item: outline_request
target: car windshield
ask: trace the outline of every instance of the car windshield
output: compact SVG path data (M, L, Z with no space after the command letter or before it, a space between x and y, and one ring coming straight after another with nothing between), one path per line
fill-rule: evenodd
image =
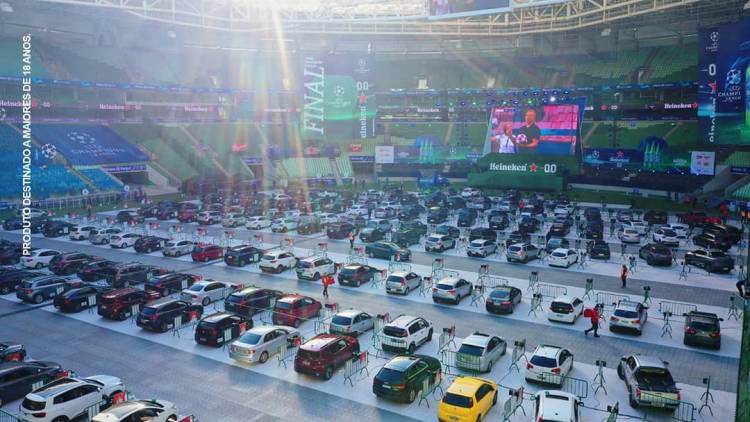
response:
M141 313L144 315L153 315L157 313L157 309L154 307L146 307L142 309Z
M351 324L352 320L350 317L340 316L337 315L332 318L331 323L336 325L347 326Z
M276 256L268 254L264 255L263 254L262 260L269 261L275 260L276 258Z
M690 328L701 331L712 331L710 332L716 331L717 325L716 323L710 320L704 319L692 319L689 324Z
M514 252L518 252L522 250L522 247L517 245L513 245L508 248L508 251Z
M247 344L254 345L259 343L259 342L262 338L262 336L257 334L248 332L241 336L238 341Z
M441 290L451 290L455 288L456 287L450 284L444 284L440 283L442 284L437 284L436 287Z
M354 268L348 268L344 267L346 268L341 269L339 273L341 276L345 277L354 275L356 271Z
M510 294L510 290L498 289L500 290L495 290L491 293L490 297L499 299L503 299L508 298Z
M448 405L464 408L469 408L473 407L473 398L448 392L443 396L442 402Z
M552 253L551 256L555 257L559 257L562 258L567 256L566 252L560 251L556 251Z
M404 280L404 278L400 276L394 276L392 275L387 278L387 282L402 283Z
M206 250L205 248L196 246L194 249L194 252L199 253L201 253L205 251Z
M552 312L559 313L569 313L573 311L572 305L568 303L558 302L552 302L551 306L550 307L552 311Z
M398 383L402 382L404 376L404 372L403 372L388 368L382 368L377 375L377 379L383 382L390 383Z
M482 356L484 349L484 348L478 346L466 344L462 344L460 348L459 349L458 353L474 356Z
M548 368L557 367L556 359L552 358L535 355L531 357L530 363L533 365Z
M428 241L433 242L438 242L442 240L442 238L437 236L430 236L428 239Z
M312 262L302 261L300 261L297 265L298 268L312 268L313 266Z
M397 327L390 326L386 326L383 330L383 334L388 336L395 337L401 337L399 338L407 337L407 332L405 329Z
M483 242L481 241L472 241L470 244L470 246L475 247L481 247L483 246Z
M277 302L275 306L277 309L286 310L292 309L292 304L287 302Z
M46 402L44 401L38 401L32 400L26 397L23 401L21 406L25 409L36 411L42 410L46 407Z
M188 289L191 291L199 292L203 290L204 286L204 285L199 284L195 284Z
M636 311L630 310L620 309L616 309L614 313L614 316L623 318L632 319L638 318L638 314Z

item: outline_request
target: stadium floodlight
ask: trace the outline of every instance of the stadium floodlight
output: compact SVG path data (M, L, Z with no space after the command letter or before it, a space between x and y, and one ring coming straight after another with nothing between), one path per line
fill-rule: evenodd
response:
M6 2L0 2L0 11L2 12L9 13L13 13L13 9L12 5Z

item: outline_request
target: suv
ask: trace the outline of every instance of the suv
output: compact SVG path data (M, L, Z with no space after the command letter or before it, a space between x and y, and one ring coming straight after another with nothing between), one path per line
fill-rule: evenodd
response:
M168 239L155 236L145 236L136 240L133 247L136 252L143 253L152 253L150 252L161 250Z
M671 266L673 261L672 251L664 245L651 243L643 246L639 249L639 257L645 260L648 265L655 266L659 265L662 266Z
M588 243L587 247L587 251L590 258L594 259L598 259L609 260L611 256L609 245L603 240L595 240Z
M270 273L272 272L277 273L281 273L282 271L296 267L298 260L292 252L277 250L267 252L263 255L259 264L259 267L262 272Z
M721 341L720 322L724 321L715 314L697 311L691 311L685 315L686 319L685 324L683 343L686 345L707 346L717 350L721 349Z
M78 281L73 281L68 278L54 275L45 275L29 279L25 279L20 283L16 289L16 297L21 300L27 302L31 302L39 304L47 300L53 299L58 295L71 289L82 286L82 282Z
M632 330L641 335L648 316L647 309L642 303L626 300L620 300L615 307L615 309L609 320L609 330L613 332L620 329L625 330Z
M117 223L138 224L145 222L145 217L139 215L136 210L123 210L118 212L115 219Z
M192 274L171 272L165 274L152 276L144 285L144 290L148 292L153 291L158 293L162 296L166 296L172 293L179 292L191 286L197 281L201 280L201 276Z
M40 272L25 270L11 270L0 275L0 294L4 295L13 292L21 282L26 279L42 276L47 274Z
M164 298L144 307L140 312L136 319L136 325L145 329L161 332L165 332L173 326L175 318L181 315L183 322L187 322L200 318L203 312L203 306L199 304L195 304L185 301L169 298Z
M195 245L191 255L192 260L196 262L206 262L223 258L224 254L224 251L222 247L217 245L199 243Z
M506 252L506 258L508 262L519 261L525 263L529 262L531 260L538 258L539 252L539 248L529 243L520 243L509 246Z
M23 362L12 362L0 363L0 404L9 403L19 399L32 391L35 386L47 384L57 378L67 375L57 363L45 361L25 361Z
M88 239L90 235L91 231L95 230L96 227L88 225L90 226L75 226L70 228L69 235L69 239L78 241Z
M85 378L78 378L66 377L55 380L37 389L26 395L19 408L20 412L26 419L41 422L75 420L88 412L90 407L97 405L104 400L111 403L115 395L125 391L122 381L116 377L105 375L98 375Z
M550 321L564 322L566 323L575 324L577 318L583 314L584 303L580 298L570 295L563 295L557 297L551 302L549 310L548 319Z
M381 332L381 346L383 350L397 353L401 353L405 352L412 355L417 348L423 344L431 341L433 333L433 327L428 321L420 317L405 315L400 315L384 326Z
M467 208L463 208L458 212L457 223L457 227L469 227L473 226L477 218L477 213L476 209Z
M181 208L177 216L178 221L182 223L191 223L195 221L199 213L198 209L188 208Z
M471 257L486 257L497 252L497 244L493 241L488 240L484 239L477 239L470 242L466 249L467 255Z
M370 282L373 280L375 273L381 271L369 265L353 263L345 266L338 272L338 281L340 285L344 285L357 287L366 282Z
M124 263L116 266L105 273L106 281L112 286L118 288L132 285L145 283L150 277L153 271L153 267L138 263Z
M534 395L534 420L564 422L576 422L581 421L581 408L584 404L573 394L562 391L554 390L545 390L539 392Z
M433 302L451 302L456 305L460 304L461 299L468 296L471 296L473 289L472 283L460 278L451 276L443 278L435 283L432 289L432 296Z
M460 230L454 226L444 225L440 225L435 228L435 234L446 235L454 239L458 239L460 236Z
M261 230L266 228L270 228L272 223L269 219L264 216L251 216L246 219L246 223L245 227L250 230Z
M320 302L307 296L293 294L291 295L285 295L277 299L273 311L272 320L274 324L292 326L296 328L300 325L303 320L307 320L319 316L322 306Z
M489 228L493 230L504 230L508 228L510 222L507 214L503 213L503 214L492 215L488 219Z
M264 252L262 250L250 245L240 245L232 247L228 247L224 254L224 261L226 265L242 267L250 263L254 263L259 262Z
M442 252L448 249L455 248L457 242L453 238L446 235L434 234L430 234L425 240L424 246L426 252L435 251Z
M134 400L123 402L100 413L93 417L92 422L131 422L135 421L166 422L177 421L179 413L174 404L164 400L150 399L148 400Z
M407 228L402 225L400 228L392 233L392 241L398 245L407 248L412 245L419 243L421 238L421 234L419 230L415 228Z
M539 229L540 225L540 221L536 218L532 217L523 217L518 223L518 230L524 233L531 233L535 232Z
M219 224L222 219L222 213L218 211L203 211L198 214L196 220L200 225L206 225Z
M336 264L329 258L325 256L311 256L298 261L295 268L298 279L313 280L320 280L322 276L329 275L334 275L336 271Z
M59 275L68 275L76 273L79 268L92 260L91 256L87 254L76 252L72 252L68 253L64 253L54 256L49 262L48 268L53 273Z
M476 331L471 335L466 337L462 342L456 354L456 366L470 372L491 372L494 363L500 360L507 352L507 342L500 337L487 334Z
M706 248L717 249L725 252L729 250L732 245L730 241L726 237L719 233L711 232L704 232L704 233L697 235L692 238L693 243L697 246Z
M562 385L564 377L572 370L574 358L573 354L567 349L556 346L546 345L538 345L534 351L526 366L525 377L527 381L544 383Z
M101 258L94 258L94 259L80 266L76 273L78 278L85 282L92 282L106 278L105 277L105 272L109 269L113 268L117 263Z
M427 220L427 224L441 224L446 222L448 218L448 209L441 207L433 207L429 209Z
M350 233L358 233L357 227L350 223L342 222L344 223L339 223L329 224L326 228L326 234L329 239L347 239Z
M360 240L366 243L378 241L384 239L386 234L384 231L377 227L365 227L360 231L359 236Z
M240 226L244 226L246 223L246 218L243 214L239 213L227 213L222 219L221 223L223 227L228 228L232 228Z
M59 237L68 234L72 228L76 226L75 224L57 220L48 220L44 225L42 232L45 237Z
M430 384L436 383L441 377L441 365L439 360L433 357L424 355L413 355L409 356L398 356L394 357L380 369L373 379L372 391L378 397L409 403L415 402L426 381Z
M201 319L198 323L195 330L194 339L197 344L208 345L218 347L228 343L244 334L246 331L253 328L253 320L244 316L225 312L217 312Z
M309 374L328 380L332 377L335 369L345 364L345 362L358 357L360 350L360 346L358 341L355 337L330 334L321 334L314 337L301 345L295 357L294 364L294 372Z
M246 287L241 290L234 292L224 300L224 308L226 311L250 317L257 312L273 307L277 299L283 295L282 291L255 287Z
M134 288L123 288L103 293L98 301L97 310L98 315L105 318L113 320L124 320L132 316L133 306L137 306L139 311L146 304L152 300L152 296L145 291Z
M111 235L118 234L122 232L122 230L118 228L102 228L100 229L94 229L89 232L89 242L95 245L108 244Z
M80 312L81 310L89 308L89 297L94 297L98 300L103 292L110 290L110 288L106 286L86 285L82 287L71 289L54 297L53 306L63 312ZM96 303L95 301L92 305Z
M474 240L480 239L484 239L490 241L496 241L497 237L497 233L493 230L488 228L482 228L481 227L472 229L469 233L469 240L470 242Z
M177 257L192 253L195 246L195 242L188 240L171 240L166 242L162 250L162 254L165 256Z
M405 295L411 291L421 286L422 282L422 277L413 272L408 272L398 271L390 274L386 280L386 293L399 293Z

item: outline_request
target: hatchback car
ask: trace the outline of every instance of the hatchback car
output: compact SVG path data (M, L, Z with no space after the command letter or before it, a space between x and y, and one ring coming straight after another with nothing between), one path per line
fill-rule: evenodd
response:
M198 262L206 262L221 259L224 257L224 249L219 245L199 243L194 246L191 256L193 261Z
M486 301L485 305L487 312L495 314L506 313L512 313L516 305L518 305L522 300L522 293L520 289L512 286L502 286L493 289Z
M467 255L471 257L483 257L483 258L495 253L497 250L497 244L493 241L488 240L484 239L477 239L470 242L466 249Z
M82 415L86 414L89 408L101 403L103 399L108 402L112 402L113 398L119 393L123 393L125 389L122 382L119 378L107 375L96 375L85 378L68 377L57 379L27 394L19 408L22 415L29 420L41 422L54 422L75 420Z
M449 302L458 305L463 298L471 296L473 289L472 283L461 278L455 277L445 277L435 283L432 289L432 298L434 302Z
M642 334L648 316L647 309L642 303L628 300L620 300L616 305L614 311L609 319L609 328L611 332L618 331L634 331L638 336Z
M302 322L306 321L319 316L323 305L318 301L310 297L300 295L292 294L290 295L285 295L277 299L273 311L272 320L274 324L292 326L296 328L300 326Z
M552 251L552 253L548 256L547 260L549 266L554 267L561 267L568 268L579 260L578 252L575 249L559 248Z
M405 295L411 291L420 287L422 283L422 277L413 272L396 271L390 274L386 280L385 286L387 293L397 293Z
M557 297L551 302L548 315L548 320L553 321L574 324L579 316L583 314L584 303L580 298L573 296L563 295Z
M451 237L447 235L434 234L430 234L425 240L424 245L425 251L429 252L433 251L442 252L446 250L455 248L456 244L456 240Z
M372 392L378 397L406 403L413 403L419 395L425 383L432 384L439 382L441 378L441 365L439 360L433 357L424 355L410 355L408 356L395 356L378 371L373 380Z
M552 390L543 390L534 395L534 420L556 422L575 422L582 421L581 414L581 409L583 405L578 397L573 394L562 391Z
M189 254L191 254L194 249L196 245L193 241L187 240L171 240L166 242L162 250L162 254L166 257L177 257Z
M459 347L456 357L456 367L472 372L491 372L493 365L497 362L506 354L507 348L507 344L505 340L498 336L494 336L476 331L474 333L464 338Z
M691 311L685 315L686 319L685 322L683 342L686 345L703 346L712 348L718 350L721 348L721 337L720 322L724 320L715 314L697 311Z
M331 334L319 334L301 345L294 359L294 370L299 373L308 374L328 380L332 377L334 372L337 368L342 366L348 361L359 356L360 346L358 340L354 337Z
M498 399L498 387L496 382L488 379L472 377L457 377L446 391L438 406L438 421L472 422L486 420L487 416Z
M565 376L569 373L573 366L574 357L572 353L567 349L555 346L547 345L538 345L532 354L526 365L525 378L527 381L561 385Z
M144 305L153 301L153 296L142 290L134 288L123 288L121 289L111 290L103 293L99 299L97 305L97 313L102 317L108 319L121 321L133 316L133 312L140 312Z
M529 243L518 243L508 247L506 253L506 258L508 262L519 262L526 263L534 259L538 258L539 254L539 250L536 246Z
M350 264L342 267L338 274L338 281L340 285L359 287L364 283L373 281L375 274L380 272L380 270L374 267L364 264Z
M269 357L279 352L282 347L292 347L296 344L301 341L301 336L298 330L286 326L268 325L264 325L250 329L229 345L229 356L233 359L244 362L258 362L262 364L266 362Z
M194 339L197 344L207 345L219 347L239 337L253 327L253 319L247 317L226 312L218 312L206 316L201 319L196 326L195 330Z
M354 309L349 309L336 313L331 319L329 326L329 334L335 334L357 336L374 328L374 319L369 313Z

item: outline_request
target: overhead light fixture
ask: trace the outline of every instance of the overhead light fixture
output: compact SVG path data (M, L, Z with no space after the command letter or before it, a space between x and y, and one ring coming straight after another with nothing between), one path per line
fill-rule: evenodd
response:
M11 13L13 12L13 8L11 4L6 2L0 2L0 11L3 12L7 13Z
M611 33L611 28L604 28L601 32L601 36L604 37L606 37L610 35Z

